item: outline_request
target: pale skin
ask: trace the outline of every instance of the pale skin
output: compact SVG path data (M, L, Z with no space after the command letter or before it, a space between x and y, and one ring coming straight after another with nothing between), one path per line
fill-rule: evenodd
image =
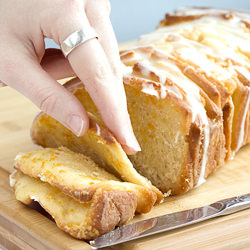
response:
M43 111L56 119L78 136L82 135L87 131L89 123L86 111L80 102L55 80L76 75L84 82L86 88L97 107L104 122L116 137L127 154L133 154L140 151L140 147L134 135L127 109L126 98L122 80L118 47L109 17L110 7L109 1L104 0L9 0L0 0L0 81L2 86L7 85L15 89L27 97ZM72 33L90 25L95 29L100 39L90 39L73 50L66 59L60 51L55 49L45 50L44 37L51 38L59 45Z

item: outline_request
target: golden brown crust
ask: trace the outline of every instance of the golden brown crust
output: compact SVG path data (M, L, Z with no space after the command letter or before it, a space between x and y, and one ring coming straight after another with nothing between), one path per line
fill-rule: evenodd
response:
M192 160L190 156L190 150L183 156L183 160L180 171L182 173L174 178L178 178L174 183L169 185L165 182L157 183L153 182L153 184L157 186L160 190L166 193L171 189L171 195L181 194L186 192L190 190L194 186L193 175L193 168L194 168ZM181 112L185 118L185 123L183 123L183 130L179 132L187 135L187 139L188 145L190 142L189 132L192 116L192 112L185 102L185 96L181 101L177 96L172 94L168 92L166 98L160 101L167 102L171 105L172 102L173 107L178 107L178 112ZM125 88L127 93L131 92L135 95L142 95L142 92L141 92L143 84L148 83L153 85L155 90L160 94L160 90L159 86L155 82L132 76L125 79ZM160 103L158 99L153 96L148 95L147 98L153 104L157 106ZM202 147L201 140L195 142L199 148ZM131 118L133 123L133 115L131 111ZM197 132L201 133L201 128L199 128ZM137 167L136 160L133 166ZM198 158L196 154L196 159L203 156L199 155ZM134 162L132 158L134 156L130 156L130 159ZM201 163L198 159L199 168ZM193 124L197 126L197 121ZM150 179L150 175L146 177ZM201 139L201 136L198 138ZM192 137L192 139L196 139Z
M53 187L46 183L44 183L37 179L29 177L18 171L18 172L11 176L15 183L13 187L15 191L15 195L18 200L26 204L30 204L34 200L38 201L41 206L53 217L58 227L76 238L88 240L96 238L100 235L113 230L116 226L124 224L133 218L136 206L136 196L132 192L114 191L108 192L101 189L98 189L90 202L84 203L80 203L68 196L60 192L57 188Z
M155 193L149 189L141 186L130 183L122 182L118 179L97 166L91 159L80 154L75 153L65 148L52 149L48 148L44 149L40 149L27 154L18 154L15 161L15 168L34 178L39 178L44 182L46 182L62 191L65 194L81 202L86 202L91 201L96 192L100 189L104 192L130 192L135 194L137 199L137 204L136 211L139 213L145 213L150 211L155 203L157 198Z
M194 82L200 87L200 93L209 121L210 134L209 137L210 142L207 151L207 159L206 168L213 169L223 165L225 156L224 141L225 140L224 136L227 136L227 150L230 150L230 131L231 127L224 131L226 135L223 135L222 116L221 106L230 100L230 94L222 84L217 82L211 82L197 70L191 62L182 60L177 54L170 55L165 52L164 53L151 47L138 47L140 48L132 49L133 53L129 50L127 52L123 51L122 55L126 55L125 60L126 65L134 66L133 67L133 76L126 76L125 83L132 85L136 88L140 88L146 82L145 77L150 79L148 83L152 85L160 97L161 92L160 77L153 69L146 74L138 61L143 60L143 62L149 58L156 64L157 60L168 61L177 66L182 72L186 76ZM182 178L171 187L171 194L178 194L186 192L196 185L200 175L201 171L202 160L204 156L204 132L201 124L197 119L195 123L191 123L190 129L187 139L189 143L189 152L186 157L186 161L183 162L182 171ZM185 102L186 98L186 95L180 88L178 92L182 94L181 100L177 98L175 103L180 107L183 103L186 107L189 102ZM168 102L176 98L172 93L168 93L166 98ZM137 59L137 62L133 65L134 58L138 58L138 53L142 59ZM186 122L188 129L190 124L190 123ZM221 88L216 88L218 84ZM193 113L191 109L189 113ZM207 170L208 173L212 172ZM230 120L227 122L230 124Z
M217 71L214 77L213 71L208 70L210 74L206 74L206 66L205 61L202 66L194 65L191 61L187 62L196 69L203 70L202 75L209 81L215 85L224 100L224 104L221 105L222 109L226 111L223 115L224 119L224 132L226 140L226 148L227 152L226 161L242 146L248 142L248 132L246 128L249 116L246 117L245 109L248 104L248 88L250 85L250 78L248 73L249 69L249 54L245 47L244 43L249 39L249 26L250 12L224 9L202 8L191 8L178 9L174 15L167 15L166 20L166 24L170 21L176 19L176 24L179 22L187 22L183 25L179 25L175 26L175 38L177 34L185 40L187 46L195 43L198 49L202 45L201 53L207 50L206 56L215 66L219 66L223 69L227 69L231 73L235 73L226 77L227 73L223 76L218 78ZM237 96L240 91L243 97L243 102L239 102ZM227 89L230 94L229 99L223 89ZM216 101L215 96L207 93L212 100ZM210 20L217 22L217 26L211 23ZM165 25L163 20L161 28ZM191 53L189 59L193 60ZM165 29L167 35L168 26ZM174 29L173 25L170 29ZM232 146L228 147L232 142Z
M193 21L197 19L199 19L205 16L203 14L201 15L192 15L180 16L172 15L168 13L165 15L165 19L164 19L160 22L159 27L166 26L167 26L180 23L184 22Z
M189 174L189 178L187 178L185 182L189 185L186 189L186 191L190 190L195 184L198 180L200 171L201 163L201 157L196 157L199 155L201 156L202 147L201 140L202 135L201 130L201 128L198 121L197 121L191 125L190 130L188 137L189 146L190 158L190 162L188 168L190 169Z
M226 20L228 20L232 19L236 16L242 18L240 22L244 23L248 28L249 24L248 20L243 20L248 18L249 20L250 16L249 12L245 11L237 10L224 9L204 7L190 7L185 9L176 10L174 14L169 14L168 12L165 16L165 20L164 18L160 23L159 27L173 25L185 22L190 22L204 17L219 18ZM193 9L195 12L196 10L196 14L192 14Z
M232 97L233 98L233 102L238 104L239 105L235 105L235 111L233 112L237 113L237 118L233 120L232 128L236 132L232 134L232 146L231 146L233 151L237 151L239 148L239 137L241 137L241 134L240 136L242 126L245 126L245 122L243 125L242 122L245 112L246 107L249 105L250 91L250 90L245 88L241 86L239 86L234 93ZM246 136L244 136L243 141L244 143L244 141Z
M134 215L136 204L136 199L135 195L131 192L114 191L108 192L99 189L96 193L90 205L90 208L87 214L86 219L86 227L76 231L70 231L72 229L69 229L71 235L74 237L82 239L83 238L88 240L93 239L103 234L111 231L117 226L121 226L132 219Z

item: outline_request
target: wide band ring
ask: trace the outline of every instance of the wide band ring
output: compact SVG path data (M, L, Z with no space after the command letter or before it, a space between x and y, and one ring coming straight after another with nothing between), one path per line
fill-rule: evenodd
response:
M75 48L89 40L94 38L98 39L98 36L95 30L91 27L88 28L83 30L83 29L78 30L69 35L61 44L61 49L65 57L67 57Z

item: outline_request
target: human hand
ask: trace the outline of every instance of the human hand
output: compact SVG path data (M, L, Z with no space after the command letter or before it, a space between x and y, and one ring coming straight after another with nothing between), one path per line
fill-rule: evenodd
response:
M82 135L88 130L88 116L83 106L75 97L55 80L76 75L84 82L86 88L97 107L107 127L111 130L128 154L132 154L141 149L134 135L127 110L126 98L122 80L118 47L109 17L110 8L108 0L44 0L40 1L28 0L0 0L0 56L1 60L0 73L0 82L16 89L27 97L43 111L56 119L78 136ZM51 38L59 45L71 34L77 30L86 28L90 26L94 27L100 39L90 39L73 50L66 59L58 49L45 50L44 37Z

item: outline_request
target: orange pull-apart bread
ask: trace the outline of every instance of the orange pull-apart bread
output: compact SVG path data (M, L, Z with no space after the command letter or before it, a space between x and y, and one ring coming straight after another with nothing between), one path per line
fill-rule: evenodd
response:
M95 238L101 234L112 230L118 225L122 225L133 218L135 212L142 213L149 212L157 199L157 195L149 188L126 182L122 182L118 178L99 167L88 157L81 154L75 153L65 148L61 147L57 149L48 148L42 149L26 154L18 154L15 160L15 170L10 177L10 182L15 191L16 198L25 204L29 204L36 200L54 218L59 228L69 233L76 238L91 239Z
M203 183L212 172L234 156L241 147L250 141L250 111L249 107L250 93L250 15L246 12L204 8L184 8L176 11L173 15L167 14L156 30L139 38L132 47L120 52L124 74L124 83L128 104L128 108L134 131L142 150L135 155L127 156L115 138L104 125L96 108L80 80L76 78L65 84L65 87L75 95L89 112L90 120L90 128L86 135L79 137L74 136L71 132L58 122L44 113L40 113L34 120L31 131L32 140L39 145L52 148L63 146L84 156L77 155L65 149L51 149L45 149L18 158L15 167L19 170L12 178L17 199L28 204L34 195L42 206L47 206L46 194L50 188L56 192L50 195L61 197L49 202L47 211L54 217L59 227L76 237L86 239L93 238L119 225L123 224L133 217L135 211L140 213L149 211L155 203L162 201L162 193L181 194ZM104 230L102 225L93 224L92 218L101 212L90 208L104 199L104 193L116 197L111 201L127 209L123 210L116 205L119 219L112 221L111 225ZM72 176L77 176L82 167L79 159L86 156L88 160L102 168L102 181L92 180L91 170L85 171L84 180L74 183ZM78 214L68 218L61 216L62 209L57 200L63 201L70 199L77 204L83 204L81 209L85 211L81 218ZM56 165L49 160L46 166L44 156L32 160L35 155L51 154L52 151L56 154L60 163ZM71 154L71 161L63 162L64 154ZM75 161L80 163L76 168L71 166ZM70 221L73 217L79 227ZM66 222L73 226L64 227ZM102 213L104 220L108 214ZM115 195L118 191L123 195ZM83 169L88 168L88 163ZM91 225L92 231L88 231Z

